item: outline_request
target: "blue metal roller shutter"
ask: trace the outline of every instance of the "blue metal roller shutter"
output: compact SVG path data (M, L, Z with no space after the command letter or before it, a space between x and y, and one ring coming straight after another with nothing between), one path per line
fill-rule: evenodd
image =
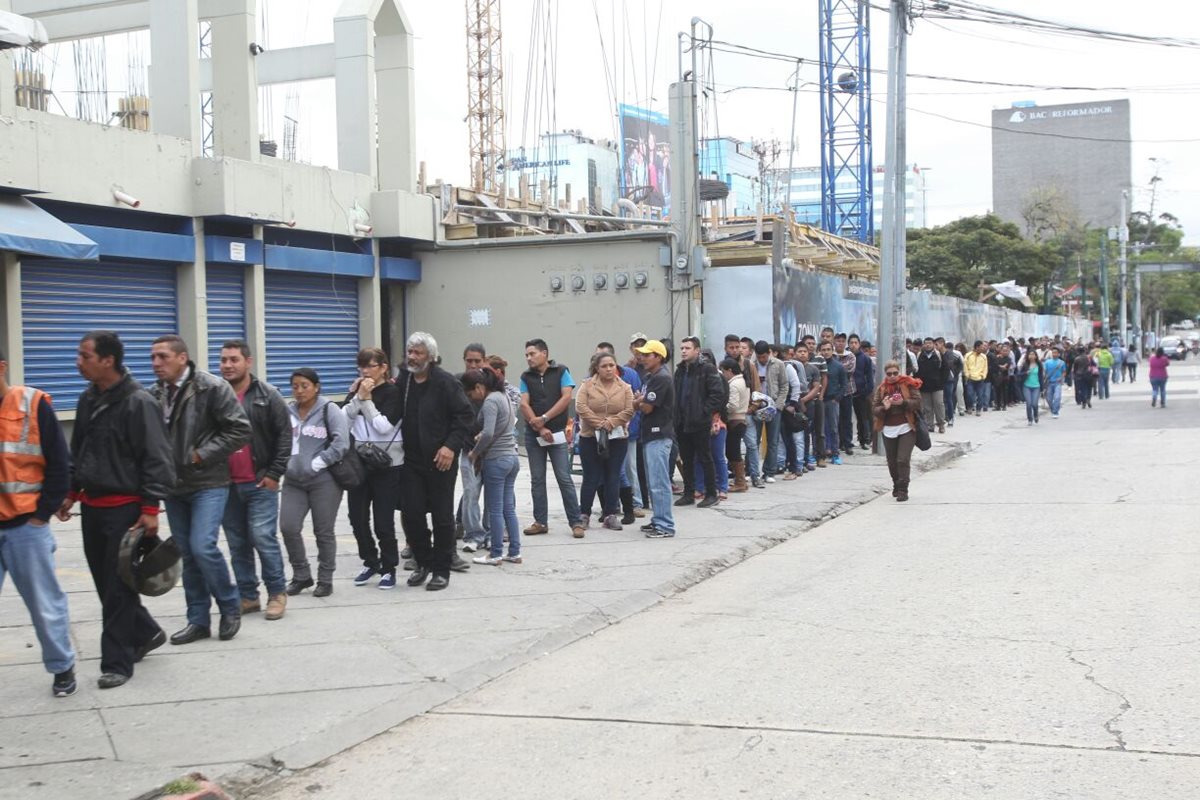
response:
M144 386L154 382L149 355L152 340L161 334L177 332L176 297L176 271L173 265L149 265L112 262L69 262L25 260L21 268L21 302L23 322L25 383L51 393L59 410L73 409L85 384L75 366L78 341L88 330L107 329L118 333L125 345L125 365Z
M207 269L208 350L210 370L219 374L221 345L227 340L246 338L245 315L245 268L237 266L209 265Z
M356 357L359 346L359 321L357 279L350 277L296 273L267 270L265 284L265 317L268 381L280 387L288 387L292 370L307 366L318 371L325 394L341 394L357 376Z

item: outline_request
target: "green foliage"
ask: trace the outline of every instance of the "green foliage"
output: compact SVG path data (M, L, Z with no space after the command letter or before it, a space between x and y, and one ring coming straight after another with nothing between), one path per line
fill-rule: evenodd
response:
M1037 243L1023 238L1018 227L991 214L960 219L936 228L908 231L907 260L910 284L931 289L935 292L975 300L979 299L980 285L1015 280L1018 284L1038 290L1050 279L1056 267L1063 263L1060 242Z
M1167 213L1156 214L1153 220L1148 213L1139 211L1131 214L1128 221L1131 265L1141 262L1181 262L1200 263L1200 252L1195 248L1182 248L1183 231L1174 215ZM1152 319L1155 311L1161 311L1165 325L1188 319L1196 319L1200 312L1200 273L1179 272L1143 277L1143 309L1147 319Z

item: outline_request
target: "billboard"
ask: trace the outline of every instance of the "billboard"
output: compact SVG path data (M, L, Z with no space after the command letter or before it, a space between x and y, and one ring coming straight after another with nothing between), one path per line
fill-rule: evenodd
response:
M669 143L669 119L666 114L622 104L617 108L621 137L620 157L621 161L621 196L636 203L668 209L670 204L671 162Z

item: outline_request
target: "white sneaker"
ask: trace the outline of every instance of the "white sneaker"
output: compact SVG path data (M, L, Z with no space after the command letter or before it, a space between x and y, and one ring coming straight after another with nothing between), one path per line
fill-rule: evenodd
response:
M500 565L505 559L498 557L492 557L489 555L481 555L472 559L472 563L483 565Z
M776 483L776 479L772 476L765 476L764 479L766 483Z

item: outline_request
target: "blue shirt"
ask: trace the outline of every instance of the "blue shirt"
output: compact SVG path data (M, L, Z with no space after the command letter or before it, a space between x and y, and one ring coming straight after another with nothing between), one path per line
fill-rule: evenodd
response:
M626 365L622 365L620 368L622 380L629 385L632 391L635 395L639 392L642 386L642 381L636 370ZM641 419L641 411L636 411L628 426L629 440L637 440L640 431ZM637 405L635 402L635 410Z
M574 387L575 383L569 371L566 367L563 367L562 377L560 386L565 387ZM528 389L524 377L522 377L520 381L519 389L522 394L528 393Z
M1061 359L1055 358L1050 358L1043 363L1047 385L1054 385L1062 382L1065 374L1066 365Z

